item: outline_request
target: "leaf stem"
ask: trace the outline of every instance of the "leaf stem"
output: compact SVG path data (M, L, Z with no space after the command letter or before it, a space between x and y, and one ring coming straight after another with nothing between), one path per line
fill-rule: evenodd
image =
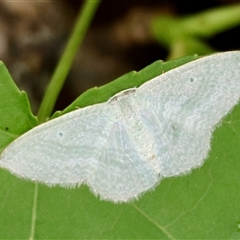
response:
M62 56L57 66L48 86L38 113L39 122L41 123L45 121L51 114L55 104L58 96L63 86L65 80L69 72L76 54L80 44L82 41L93 17L98 6L101 0L86 0L82 9L77 17L76 24Z

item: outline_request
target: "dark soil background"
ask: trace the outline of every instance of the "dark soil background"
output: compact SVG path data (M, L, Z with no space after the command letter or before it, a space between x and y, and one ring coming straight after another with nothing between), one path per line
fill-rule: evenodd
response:
M139 70L156 60L165 58L168 52L150 36L149 27L152 17L163 14L178 15L192 14L212 8L223 6L239 2L240 1L214 0L203 1L151 0L122 0L118 1L102 0L92 24L79 51L71 71L57 103L56 110L62 110L84 91L91 87L102 85L114 79L131 70ZM46 86L60 57L70 33L77 14L82 4L80 0L36 1L10 1L6 0L0 2L0 58L7 66L18 87L28 93L34 113L36 113L43 95ZM240 49L240 26L220 34L209 40L209 44L218 51Z

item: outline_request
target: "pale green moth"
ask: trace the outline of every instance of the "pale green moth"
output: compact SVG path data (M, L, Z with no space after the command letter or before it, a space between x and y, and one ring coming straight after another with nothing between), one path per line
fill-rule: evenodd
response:
M108 102L98 104L73 111L36 127L24 134L8 146L2 153L0 157L0 166L21 177L50 185L59 185L65 187L72 187L86 183L96 195L103 199L119 202L132 200L158 184L162 178L188 173L193 169L201 166L208 155L212 133L221 119L239 102L240 94L240 51L234 51L215 54L193 61L150 80L138 88L123 91L111 98Z

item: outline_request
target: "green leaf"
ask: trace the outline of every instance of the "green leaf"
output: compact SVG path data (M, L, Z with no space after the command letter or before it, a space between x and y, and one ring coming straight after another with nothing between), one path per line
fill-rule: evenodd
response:
M20 135L37 125L37 120L34 116L31 111L29 102L26 93L19 90L13 81L9 73L4 64L0 61L0 152L11 142Z
M236 239L240 239L240 194L239 190L240 176L239 152L240 140L240 126L239 122L240 116L240 106L238 105L223 121L221 126L215 130L210 154L202 167L185 176L175 177L165 179L152 191L146 193L137 201L124 204L114 204L110 202L101 201L92 194L86 186L74 189L67 189L59 187L50 188L43 185L38 185L18 178L4 170L0 170L0 180L1 184L0 193L0 239L127 239Z
M237 106L231 114L223 121L222 126L215 131L212 143L212 149L208 158L202 167L185 176L164 179L161 184L157 186L155 190L145 194L137 201L125 204L114 204L110 202L101 201L93 196L86 186L74 189L66 189L58 187L50 188L40 184L37 198L34 188L34 184L17 178L6 171L1 171L0 206L0 238L23 239L29 238L32 229L34 229L34 239L94 239L123 239L127 238L138 239L228 239L240 237L239 223L240 219L240 195L239 190L240 176L239 151L240 139L239 135L240 129L239 121L240 117L240 106ZM30 216L33 209L36 216L36 221ZM36 197L36 210L32 205Z

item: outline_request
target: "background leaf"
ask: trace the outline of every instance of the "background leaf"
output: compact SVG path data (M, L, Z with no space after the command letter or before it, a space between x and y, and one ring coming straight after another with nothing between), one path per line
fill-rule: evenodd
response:
M239 177L240 166L239 161L240 127L239 123L240 115L240 106L236 106L232 113L225 118L221 125L214 133L212 144L212 149L204 165L190 174L183 176L164 179L154 190L146 193L137 201L124 204L114 204L110 202L101 201L92 194L86 186L74 189L67 189L59 187L50 188L43 185L38 185L18 178L2 169L0 173L1 186L0 191L0 239L19 239L78 239L105 238L124 239L128 238L135 239L143 238L148 239L197 239L211 239L215 238L234 239L240 238L240 210Z
M240 106L237 106L231 114L223 121L222 126L215 131L212 143L212 149L204 165L190 174L183 176L164 179L161 184L157 186L155 190L145 194L137 201L125 204L114 204L110 202L101 201L92 194L86 186L74 189L66 189L58 187L50 188L39 184L36 209L36 223L32 219L31 214L35 194L34 184L17 178L6 171L1 170L1 179L2 183L0 197L1 206L0 215L0 238L17 238L28 239L33 225L35 226L34 239L62 239L109 238L123 239L127 238L168 239L215 239L219 238L228 239L240 237L239 225L240 219L239 173L240 169L239 158L239 147L240 141L239 132Z
M196 53L203 55L214 52L214 48L205 40L227 30L232 29L240 24L240 4L231 4L233 5L223 6L206 10L192 15L180 16L174 17L170 15L165 15L163 14L155 18L152 23L152 31L153 35L164 47L170 51L169 54L168 59L175 58Z

